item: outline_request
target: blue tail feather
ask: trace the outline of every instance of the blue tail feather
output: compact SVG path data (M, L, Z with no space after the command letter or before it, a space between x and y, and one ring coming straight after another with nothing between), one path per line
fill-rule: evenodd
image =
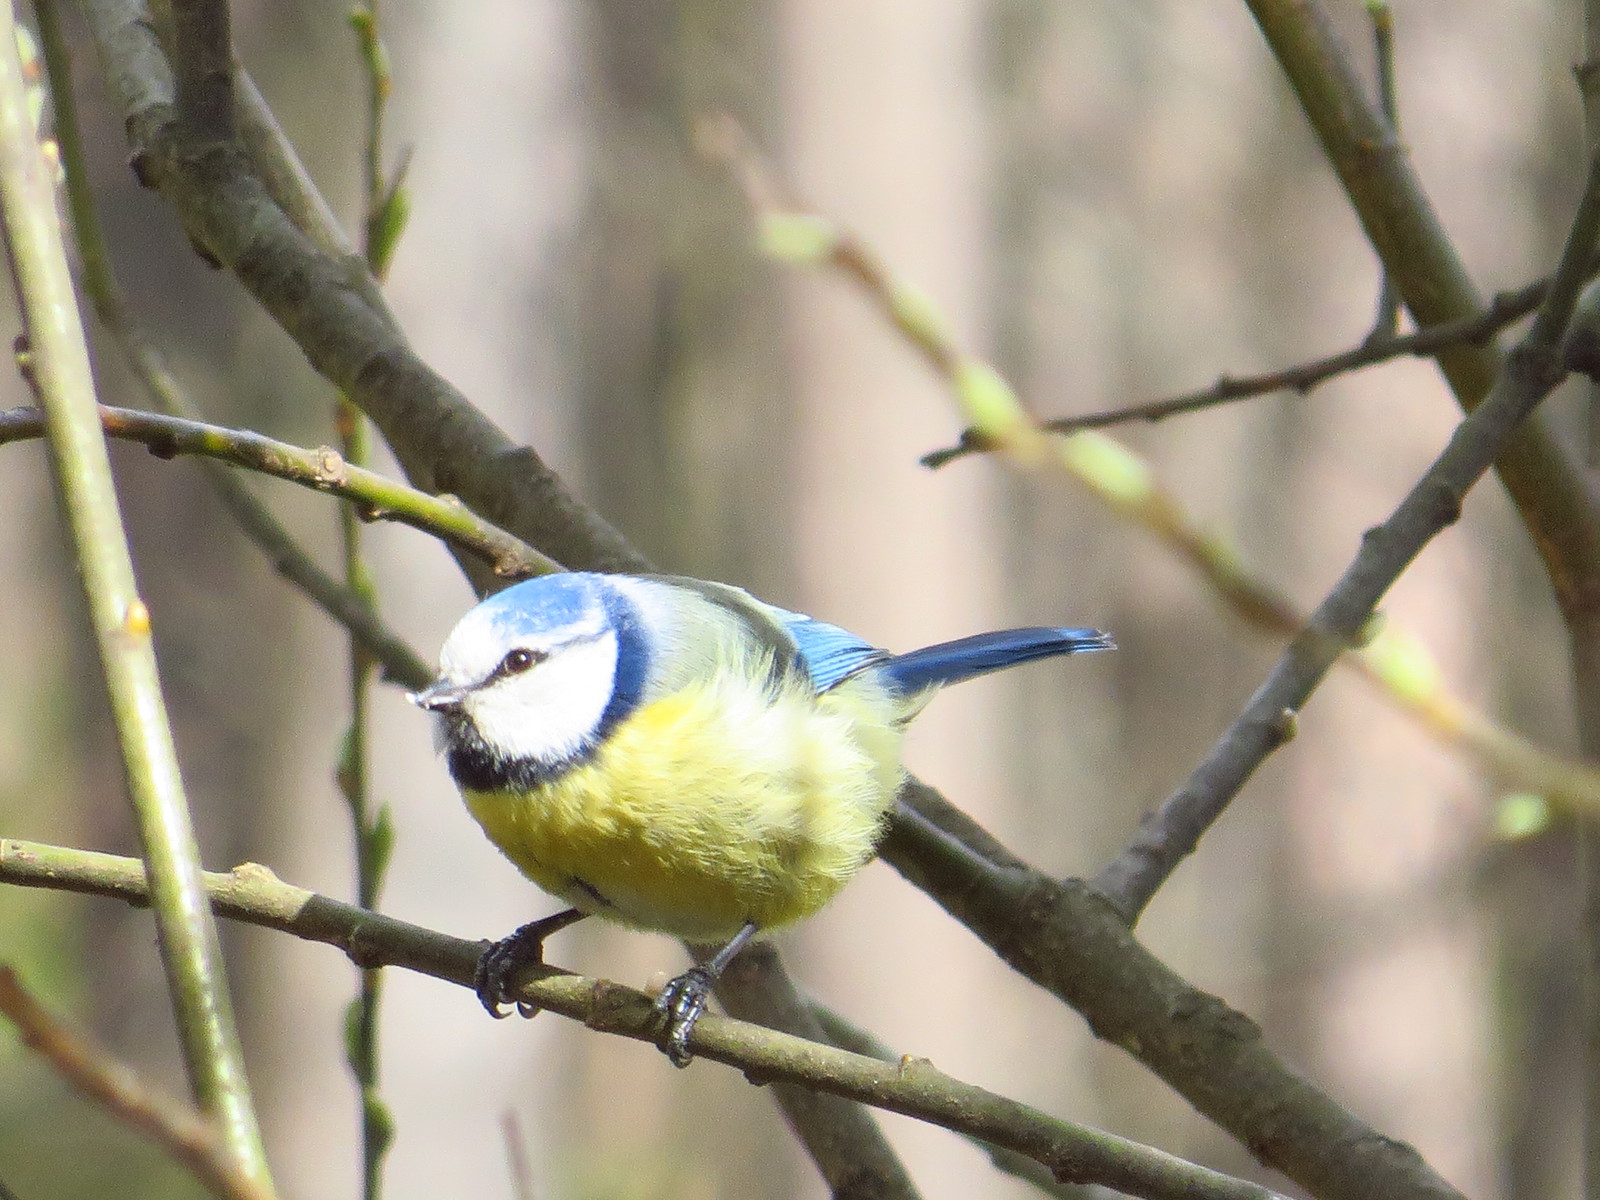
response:
M930 687L946 685L1038 659L1084 652L1114 649L1116 644L1108 634L1091 628L1033 627L975 635L896 656L876 668L899 690L908 694Z

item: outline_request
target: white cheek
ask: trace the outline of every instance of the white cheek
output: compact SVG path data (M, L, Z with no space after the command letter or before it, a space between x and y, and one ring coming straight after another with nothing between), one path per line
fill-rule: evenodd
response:
M615 637L609 635L562 648L550 659L524 674L507 679L482 690L469 704L469 712L486 744L508 758L555 763L579 751L595 730L612 696L617 654Z

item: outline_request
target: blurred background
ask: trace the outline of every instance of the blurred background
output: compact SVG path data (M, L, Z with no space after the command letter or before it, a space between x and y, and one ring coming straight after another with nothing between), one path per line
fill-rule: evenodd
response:
M1120 406L1347 348L1371 327L1376 264L1243 4L1166 0L800 0L778 2L482 0L382 7L395 78L389 154L412 145L412 220L393 267L389 298L420 353L667 569L728 580L902 650L1008 623L1094 624L1116 632L1119 653L1014 672L945 694L913 728L909 765L1044 871L1092 873L1185 775L1258 683L1279 647L1227 613L1184 564L1065 480L974 457L930 473L917 457L952 441L961 425L941 385L849 285L762 261L738 189L691 147L696 120L733 113L809 205L846 223L936 303L965 345L993 360L1043 417ZM1303 715L1298 739L1268 763L1153 904L1140 935L1184 975L1260 1020L1275 1048L1384 1133L1413 1142L1455 1185L1484 1200L1576 1194L1572 853L1563 829L1512 845L1492 839L1493 788L1356 679L1336 674ZM382 1091L397 1116L389 1197L512 1196L504 1122L517 1122L539 1198L822 1197L766 1095L712 1063L678 1073L652 1047L596 1036L558 1018L492 1023L466 991L396 971L385 976ZM292 882L345 898L353 889L350 826L331 774L346 717L341 634L276 577L212 501L196 468L119 446L115 458L208 865L261 861ZM1015 976L887 867L873 864L823 915L779 939L800 982L895 1049L1025 1101L1235 1173L1253 1173L1248 1155L1058 1004ZM1318 389L1121 431L1201 524L1232 539L1246 565L1309 608L1445 441L1457 410L1430 365L1404 360ZM1580 162L1577 5L1395 2L1402 123L1421 176L1485 295L1548 271L1573 204ZM0 448L0 833L128 853L135 847L82 602L38 444ZM332 441L332 394L230 279L203 266L156 197L137 189L88 44L74 24L78 90L115 262L135 307L210 417L310 445ZM1488 481L1392 594L1390 619L1422 637L1458 694L1558 750L1573 748L1564 643L1546 584L1504 495ZM357 1105L342 1059L341 1022L357 973L336 951L231 927L230 966L274 1167L284 1196L357 1195ZM494 852L462 809L418 713L391 687L376 697L375 795L393 807L399 837L385 909L464 937L496 937L553 907ZM106 902L0 888L0 953L51 1001L175 1090L182 1087L149 915ZM239 51L336 210L358 225L365 81L342 3L234 4ZM21 1200L198 1195L182 1174L82 1104L8 1038L0 1038L0 1175ZM446 554L411 531L374 526L367 535L386 615L429 657L473 597ZM951 1134L881 1116L928 1198L1028 1195ZM554 962L636 985L682 969L683 950L667 938L581 927L552 944ZM257 491L334 570L337 515L328 499L264 481ZM106 403L145 403L109 346L98 363ZM1328 1L1365 71L1371 34L1359 3ZM0 408L30 402L13 374L0 373Z

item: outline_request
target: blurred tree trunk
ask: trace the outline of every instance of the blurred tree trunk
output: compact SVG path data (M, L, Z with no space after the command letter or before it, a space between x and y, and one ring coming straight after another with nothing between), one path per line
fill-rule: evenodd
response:
M792 573L787 538L794 422L772 269L751 252L751 217L733 180L694 150L696 124L715 113L731 113L763 147L774 146L776 107L775 6L703 0L606 0L584 7L582 29L587 198L569 269L574 423L591 501L663 570L733 582L770 597L787 594ZM587 1037L572 1046L583 1102L566 1113L567 1132L601 1172L618 1144L645 1143L674 1195L785 1196L810 1176L769 1102L724 1071L662 1072L639 1060L638 1048ZM681 951L659 938L599 927L584 932L596 972L637 982L681 967ZM629 1102L620 1104L616 1081L625 1070L633 1080Z
M738 191L721 167L698 156L693 144L697 122L722 111L733 115L763 147L775 145L774 8L771 4L732 5L711 0L606 0L588 7L584 28L589 197L572 264L576 307L571 320L577 382L575 401L586 474L599 507L665 570L742 582L766 591L782 588L789 574L783 549L771 534L785 523L792 427L772 269L751 254L751 218Z

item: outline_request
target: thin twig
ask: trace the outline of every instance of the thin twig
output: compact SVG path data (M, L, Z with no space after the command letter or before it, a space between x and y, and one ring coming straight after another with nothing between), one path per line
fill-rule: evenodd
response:
M1049 439L1000 374L989 364L960 346L928 297L890 270L867 242L848 227L794 201L780 185L742 126L727 113L704 117L696 131L700 153L723 166L741 187L756 225L757 240L768 257L796 265L826 267L852 280L884 319L947 385L964 418L971 422L982 444L1007 454L1026 467L1040 463L1048 453Z
M182 1100L165 1094L153 1084L141 1078L136 1070L57 1020L27 991L12 968L0 965L0 1012L16 1026L24 1043L34 1050L82 1095L107 1110L118 1121L148 1138L189 1169L206 1189L225 1200L271 1200L273 1193L259 1181L243 1174L230 1157L217 1125Z
M1549 285L1544 278L1511 292L1497 293L1487 308L1472 316L1378 342L1369 341L1327 357L1252 376L1223 376L1208 388L1137 405L1086 414L1050 419L1043 424L1046 429L1062 434L1141 421L1156 422L1172 416L1196 412L1228 403L1287 390L1305 395L1334 377L1404 357L1432 357L1453 346L1481 344L1534 311L1543 300ZM964 431L957 445L927 453L921 460L924 465L935 469L962 457L991 449L971 429Z
M1390 136L1398 142L1400 135L1400 123L1395 65L1394 22L1392 10L1387 0L1367 0L1366 7L1372 23L1377 71L1378 93L1380 111L1388 125ZM1380 264L1380 289L1374 325L1366 340L1379 343L1396 337L1403 300L1388 270Z
M51 457L72 536L107 685L131 798L153 890L161 948L191 1087L202 1108L220 1123L229 1152L240 1171L270 1191L270 1179L251 1100L214 927L204 901L195 839L164 705L151 637L151 615L140 597L112 482L108 450L96 410L93 379L55 206L52 173L34 136L17 50L14 13L8 4L0 14L0 202L8 257L23 312L28 351L28 378L45 408Z
M348 658L350 719L335 775L350 815L356 864L357 904L364 909L378 909L395 838L391 809L372 800L369 766L370 703L373 661L355 638L350 639ZM387 219L386 212L404 213L404 205L398 179L392 190L386 188L383 170L382 129L390 82L387 56L380 38L378 0L369 0L365 8L354 8L350 15L366 69L368 89L366 149L363 158L368 187L362 251L374 278L382 283L404 219ZM380 1065L379 1027L382 975L375 967L362 970L346 1028L346 1059L356 1083L361 1127L363 1200L380 1200L383 1162L395 1137L394 1118L379 1089ZM363 553L361 523L353 507L341 506L339 523L346 585L376 611L378 593ZM345 460L364 469L370 458L370 429L361 409L342 393L336 400L334 416Z
M1265 1187L1223 1175L1120 1137L1050 1117L1030 1107L949 1077L923 1059L905 1058L891 1064L734 1019L707 1014L696 1027L691 1040L696 1056L736 1067L755 1083L783 1082L814 1088L909 1116L1015 1150L1047 1165L1060 1179L1101 1184L1155 1200L1265 1200L1275 1194ZM205 881L218 914L342 948L359 966L388 965L422 972L469 988L483 943L457 939L334 901L282 882L264 867L248 863L226 874L207 874ZM659 1022L650 997L620 985L573 975L552 967L535 967L517 976L517 998L582 1022L597 1030L651 1043L659 1036ZM0 882L84 892L144 904L147 894L138 861L116 856L0 838Z
M107 436L145 444L158 458L193 455L216 459L352 501L363 519L395 521L431 535L481 560L501 579L512 581L561 570L560 566L509 533L480 518L451 497L431 495L346 462L342 454L330 447L303 448L247 430L228 428L141 410L101 406L99 418ZM0 444L42 436L42 412L31 407L0 411Z
M1132 843L1095 877L1094 883L1132 922L1269 753L1291 736L1298 712L1345 648L1358 643L1382 596L1431 538L1457 519L1466 492L1489 468L1522 421L1563 377L1560 349L1600 226L1600 160L1597 156L1548 294L1526 336L1509 355L1487 399L1460 423L1446 447L1385 523L1367 532L1357 555L1242 712L1182 786L1143 822Z

